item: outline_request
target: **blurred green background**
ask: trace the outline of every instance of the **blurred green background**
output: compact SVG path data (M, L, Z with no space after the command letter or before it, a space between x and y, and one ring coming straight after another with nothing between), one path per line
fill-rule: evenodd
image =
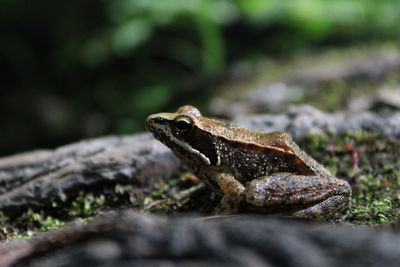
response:
M226 71L234 62L251 61L261 58L284 58L299 53L333 47L342 47L380 41L397 41L399 36L400 14L400 0L334 0L300 0L296 1L268 0L166 0L162 1L140 0L58 0L27 1L0 0L0 24L2 37L0 44L1 106L0 156L32 149L54 147L83 138L111 134L125 134L143 130L143 120L150 113L175 109L179 105L189 103L203 107L207 100L213 95L218 84L223 82Z

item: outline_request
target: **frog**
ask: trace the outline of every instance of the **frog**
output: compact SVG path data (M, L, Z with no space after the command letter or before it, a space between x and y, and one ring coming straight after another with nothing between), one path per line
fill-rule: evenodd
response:
M326 220L347 210L350 205L352 189L348 182L333 175L323 166L301 149L285 131L263 132L242 128L229 122L203 116L196 107L186 104L173 113L158 113L148 116L145 122L145 127L157 139L167 146L186 166L190 168L199 179L217 195L221 196L220 202L214 209L213 214L233 214L244 210L258 213L277 214L294 218L317 220Z

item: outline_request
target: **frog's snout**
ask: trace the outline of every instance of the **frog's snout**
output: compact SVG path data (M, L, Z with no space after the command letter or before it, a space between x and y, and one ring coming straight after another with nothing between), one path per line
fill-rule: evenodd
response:
M145 122L145 126L146 130L151 131L151 116L150 116L146 118Z
M150 115L150 116L146 118L145 123L145 128L149 131L151 131L160 124L163 124L164 120L163 118L152 116L154 115Z

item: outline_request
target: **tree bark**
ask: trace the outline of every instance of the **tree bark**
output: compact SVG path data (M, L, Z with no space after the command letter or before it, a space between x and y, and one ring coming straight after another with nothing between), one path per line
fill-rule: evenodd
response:
M397 266L400 260L400 233L393 231L375 231L368 229L340 226L332 227L328 224L317 224L303 221L283 220L262 216L226 216L210 218L167 218L125 211L120 213L101 216L88 224L76 223L62 229L46 233L30 241L12 241L0 248L0 266L76 266L191 266L294 266L298 267L359 266Z
M167 178L176 173L180 165L178 159L163 145L148 134L137 134L137 135L117 137L113 136L83 141L63 146L53 150L40 150L16 155L0 159L0 210L9 215L31 206L42 206L44 202L53 197L65 201L70 197L72 192L76 192L84 188L95 188L101 185L105 185L113 187L117 184L130 184L143 193L150 191L157 182Z

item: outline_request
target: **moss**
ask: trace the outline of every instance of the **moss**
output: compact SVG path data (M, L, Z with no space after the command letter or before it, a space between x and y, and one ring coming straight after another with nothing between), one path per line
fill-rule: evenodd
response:
M340 80L335 80L329 84L321 85L321 87L324 87L323 90L319 90L315 95L311 95L308 99L305 99L305 101L309 101L309 103L318 108L322 110L330 111L334 110L338 107L343 106L345 103L346 96L348 96L348 87L345 82L346 81Z
M187 177L186 172L181 175L182 176L174 177L167 182L166 183L162 182L148 195L144 199L141 204L141 209L148 212L168 214L193 212L200 213L204 212L206 213L211 211L215 204L214 200L210 198L211 192L210 190L202 190L203 188L195 188L199 186L199 182L195 182Z
M368 224L383 223L395 220L400 218L399 203L398 199L394 200L389 197L383 198L377 198L369 194L360 194L353 197L352 201L353 207L350 213L350 217L354 220L362 221Z
M68 214L68 215L77 217L86 217L96 215L100 209L104 206L105 202L105 198L103 194L97 197L95 197L91 194L86 194L85 196L84 192L80 191L78 196L73 202L72 200L71 206L65 209Z
M398 155L400 148L400 140L389 138L385 135L363 131L355 131L341 134L328 134L310 135L296 141L300 147L305 150L318 161L322 163L335 175L350 182L353 189L352 204L347 221L356 224L376 224L400 220L400 159ZM137 189L130 185L118 185L112 193L104 191L98 194L82 191L74 198L65 202L55 198L49 199L41 209L29 209L18 217L10 219L5 214L0 213L1 228L0 239L13 238L21 238L30 239L37 231L46 231L62 227L74 218L89 220L103 211L135 206L139 209L147 212L168 214L193 212L209 214L220 200L208 190L189 190L199 184L185 175L173 177L166 182L161 182L150 192L144 197L138 195ZM183 197L176 198L183 192L189 192ZM142 199L141 203L135 203L136 199Z
M350 182L353 189L352 204L347 221L356 224L373 224L394 221L400 219L400 194L399 190L400 182L400 160L397 156L400 149L400 140L391 138L381 134L358 130L346 132L342 134L329 134L309 135L297 141L301 148L305 150L318 161L322 163L335 175ZM162 183L146 197L141 206L146 211L158 213L173 213L202 212L209 213L217 203L219 199L212 199L213 195L208 190L195 194L184 200L175 200L170 192L178 192L194 184L180 177L175 177L167 183Z
M7 225L2 229L7 229L7 232L11 238L16 238L31 239L34 235L35 232L42 232L60 228L66 225L66 222L46 214L42 211L35 211L31 209L27 211L15 220L12 224Z
M5 239L10 237L13 238L19 238L30 239L37 232L41 232L61 228L73 219L78 218L82 219L84 221L89 220L101 212L104 207L106 201L104 195L100 195L96 197L91 193L87 193L80 191L77 196L69 202L64 202L54 198L49 199L42 208L29 208L18 216L11 219L0 212L0 219L3 230L3 233L0 232L0 238Z
M400 149L400 140L388 137L382 134L374 133L363 131L355 131L337 135L334 134L310 135L298 141L299 145L304 149L312 156L327 167L333 174L350 182L353 189L352 204L347 221L354 223L369 224L383 223L400 219L400 194L399 190L400 164L400 158L397 156Z

